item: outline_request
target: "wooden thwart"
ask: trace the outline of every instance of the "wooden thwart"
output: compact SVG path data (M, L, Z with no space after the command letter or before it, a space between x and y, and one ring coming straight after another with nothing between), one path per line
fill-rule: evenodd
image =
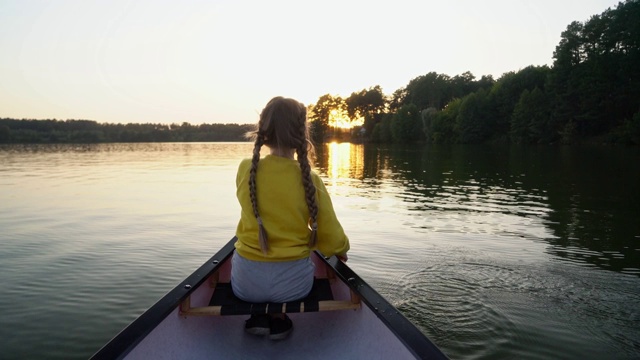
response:
M217 274L213 274L211 283L215 288L208 306L195 307L191 307L190 296L180 303L180 314L184 316L209 316L232 315L245 315L306 312L326 311L349 310L359 309L361 305L359 296L350 289L350 299L346 300L334 300L330 283L337 280L328 278L315 279L313 287L309 295L305 298L297 301L285 303L270 303L256 304L243 301L236 297L233 293L230 283L218 282Z
M360 308L360 303L354 303L350 301L342 301L331 300L327 301L322 301L318 302L318 311L326 311L349 310L355 310ZM180 314L184 316L219 316L223 315L222 306L207 306L203 307L197 307L185 309L183 306L181 309ZM302 303L300 312L305 312L304 305ZM280 311L277 313L286 313L286 311ZM232 314L236 316L241 314ZM250 312L245 315L251 314ZM274 311L269 313L275 313ZM188 299L184 301L189 301Z

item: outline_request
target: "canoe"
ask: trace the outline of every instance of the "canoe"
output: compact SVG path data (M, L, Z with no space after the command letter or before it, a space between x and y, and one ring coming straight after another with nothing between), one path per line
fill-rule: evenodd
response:
M220 251L123 330L91 357L94 359L389 359L447 359L443 352L393 306L364 281L347 265L334 257L327 259L317 252L311 256L316 266L314 289L308 297L298 302L279 304L249 304L235 298L230 290L229 281L232 256L236 239L232 238ZM244 321L253 313L269 313L286 312L293 322L294 329L287 339L278 341L244 333Z

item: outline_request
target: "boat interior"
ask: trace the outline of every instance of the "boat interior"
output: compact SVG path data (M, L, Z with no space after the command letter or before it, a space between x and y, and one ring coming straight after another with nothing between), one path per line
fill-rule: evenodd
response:
M225 288L230 276L230 261L226 262L186 299L128 355L126 359L298 359L324 359L328 358L349 359L393 359L415 358L366 305L361 307L361 300L345 283L336 278L335 273L316 256L314 260L316 267L316 279L329 281L332 299L328 300L304 299L295 308L303 311L286 312L294 323L294 329L287 339L278 341L244 333L244 322L252 311L234 299L235 303L227 306L231 313L243 312L246 314L222 315L226 305L212 304L215 292ZM253 308L266 309L271 312L266 304L254 304ZM290 304L277 304L282 309L291 308ZM305 303L306 307L312 310L305 312Z
M316 251L311 257L316 266L316 283L310 295L301 301L282 304L250 304L235 298L230 288L230 269L235 239L231 239L220 251L133 322L95 354L92 359L322 359L409 359L424 358L443 359L447 358L437 347L396 309L346 265L335 257L326 259ZM293 331L286 339L275 341L268 338L249 334L244 331L244 323L252 313L287 313L293 322Z

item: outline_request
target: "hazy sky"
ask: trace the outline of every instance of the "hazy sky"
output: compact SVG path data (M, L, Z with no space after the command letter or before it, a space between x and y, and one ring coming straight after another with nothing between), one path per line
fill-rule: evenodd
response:
M503 72L516 71L529 65L551 65L553 52L568 24L575 20L583 22L618 3L613 0L472 0L408 1L404 0L243 1L238 0L180 1L0 0L0 117L47 119L89 119L101 122L172 123L244 123L257 121L257 115L268 100L277 95L293 97L307 104L316 102L322 94L346 95L379 84L387 95L406 85L411 79L432 71L453 76L470 70L477 78L491 73L497 80Z

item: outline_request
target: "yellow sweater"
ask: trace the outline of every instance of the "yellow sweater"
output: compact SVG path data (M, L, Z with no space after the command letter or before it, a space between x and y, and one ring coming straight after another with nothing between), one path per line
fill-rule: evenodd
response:
M259 161L256 182L258 207L268 238L269 251L266 255L261 251L258 239L258 225L252 209L248 185L251 163L251 159L245 159L240 163L236 179L237 197L241 206L241 216L236 233L238 240L235 245L237 252L247 259L258 261L288 261L301 259L310 256L309 240L310 232L308 226L309 214L301 178L301 171L297 161L273 155L268 155ZM312 171L311 176L316 189L316 198L318 209L318 218L317 248L324 256L343 255L349 250L349 241L335 214L329 195L320 177Z

